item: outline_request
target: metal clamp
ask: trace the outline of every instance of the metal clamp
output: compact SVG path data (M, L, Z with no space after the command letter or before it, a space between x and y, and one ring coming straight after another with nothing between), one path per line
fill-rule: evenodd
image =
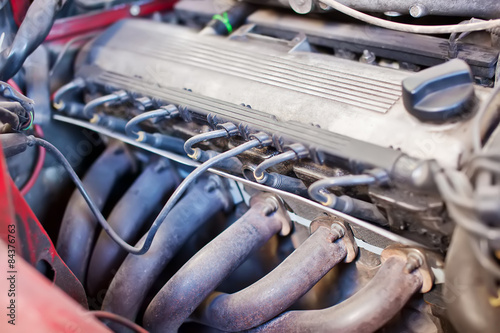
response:
M167 113L164 117L160 117L155 120L158 121L164 119L162 118L166 118L168 119L180 116L180 112L178 108L173 104L170 104L161 106L160 105L160 109L165 110L168 114L167 116Z
M302 144L296 143L288 145L287 144L284 148L284 151L291 150L296 154L296 160L298 160L309 157L309 152L307 148Z
M248 137L252 140L255 139L259 141L260 142L260 146L261 148L266 147L272 144L272 140L270 136L267 134L263 132L258 132L253 134L252 134Z
M222 129L226 130L227 134L227 138L228 137L234 136L239 134L239 130L237 126L230 122L228 122L221 124L217 124L216 127L218 129Z
M147 97L143 96L145 97L140 97L135 99L134 102L134 106L138 109L143 112L152 108L153 106L153 102L151 98Z

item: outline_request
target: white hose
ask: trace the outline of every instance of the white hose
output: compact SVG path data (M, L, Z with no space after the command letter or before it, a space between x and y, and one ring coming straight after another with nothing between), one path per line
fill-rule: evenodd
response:
M365 14L340 3L335 0L318 0L321 2L340 12L352 17L370 24L388 29L411 33L426 34L447 34L465 32L487 30L500 26L500 19L456 25L437 25L431 26L415 25L392 22Z

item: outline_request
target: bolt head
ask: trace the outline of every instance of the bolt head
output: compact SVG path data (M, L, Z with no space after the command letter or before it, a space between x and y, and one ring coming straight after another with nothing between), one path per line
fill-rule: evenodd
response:
M409 12L412 17L417 18L425 16L428 12L426 7L425 6L420 4L416 4L416 5L411 6Z
M289 0L289 4L290 6L296 13L301 14L306 14L310 12L313 8L313 1L311 0Z
M132 5L130 8L129 13L130 11L130 15L134 16L138 16L139 15L141 10L140 7L141 6L136 5Z

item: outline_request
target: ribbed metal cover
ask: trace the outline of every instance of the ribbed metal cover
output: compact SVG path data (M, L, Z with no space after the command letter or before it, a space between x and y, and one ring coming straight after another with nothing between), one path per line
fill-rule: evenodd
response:
M241 30L234 33L231 37L205 36L185 27L134 19L118 22L90 44L80 56L80 65L92 65L101 68L98 76L81 70L80 76L89 77L113 88L130 90L166 101L187 103L206 113L219 110L219 114L245 115L251 123L252 112L241 104L260 112L262 125L279 132L283 124L303 123L297 130L310 136L316 132L318 137L312 140L335 151L342 151L351 155L367 154L367 150L358 151L350 143L345 145L345 138L353 139L393 150L400 150L412 156L424 159L437 158L443 165L456 166L468 153L471 145L470 120L439 126L421 123L406 111L401 100L401 81L412 73L337 58L330 55L311 52L300 38L286 41ZM484 89L477 88L477 97L484 96ZM193 91L193 95L178 94L183 90ZM392 160L394 154L377 158ZM380 156L375 148L369 152Z

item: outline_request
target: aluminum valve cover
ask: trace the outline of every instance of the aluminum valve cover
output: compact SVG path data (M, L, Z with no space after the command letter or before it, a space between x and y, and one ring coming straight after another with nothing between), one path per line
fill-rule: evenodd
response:
M274 116L280 121L308 124L339 134L386 148L398 149L411 156L424 159L437 159L442 165L456 167L467 157L471 147L470 118L443 125L424 124L408 113L402 103L401 81L413 73L338 58L330 55L311 52L306 38L299 36L289 41L252 33L246 25L228 37L202 35L188 28L132 18L116 24L87 46L85 51L80 56L79 66L94 65L99 67L108 79L103 81L106 85L120 88L120 80L108 80L113 76L124 76L151 87L167 87L190 90L197 94L236 104L243 104ZM484 96L486 88L477 87L476 94L480 99ZM83 77L94 75L87 70L83 70L78 74Z

